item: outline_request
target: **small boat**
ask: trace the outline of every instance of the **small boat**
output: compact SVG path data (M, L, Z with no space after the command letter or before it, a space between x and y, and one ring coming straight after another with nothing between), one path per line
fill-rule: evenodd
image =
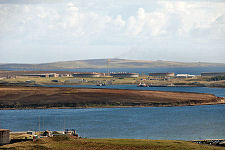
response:
M149 87L144 83L140 83L136 86L139 87Z
M97 86L106 86L106 84L104 83L99 83L101 84L97 84Z

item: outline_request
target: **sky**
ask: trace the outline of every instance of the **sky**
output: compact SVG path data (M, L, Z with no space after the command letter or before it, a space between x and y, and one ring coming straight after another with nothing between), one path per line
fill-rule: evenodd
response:
M0 0L0 63L42 63L60 61L91 59L119 58L124 59L153 60L164 60L186 62L214 62L225 63L225 0Z

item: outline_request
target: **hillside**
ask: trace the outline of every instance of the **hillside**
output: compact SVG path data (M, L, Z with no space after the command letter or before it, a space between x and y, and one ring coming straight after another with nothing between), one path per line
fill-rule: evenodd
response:
M191 142L185 141L160 140L156 140L134 139L85 139L87 138L81 139L77 139L72 137L64 136L54 136L56 137L38 139L38 140L34 142L30 141L17 143L1 146L0 145L0 149L4 149L25 150L60 150L64 149L71 150L119 150L117 149L124 150L153 150L151 149L158 150L191 150L189 149L196 150L221 150L225 147L213 146L196 144Z
M153 68L160 67L164 68L183 67L225 67L225 63L217 63L197 62L183 62L163 61L160 60L158 61L135 60L117 59L111 59L110 58L109 63L110 68ZM12 63L4 64L0 64L0 69L66 69L87 68L106 68L107 66L107 59L87 59L89 60L85 60L65 61L48 63L34 64L20 64Z

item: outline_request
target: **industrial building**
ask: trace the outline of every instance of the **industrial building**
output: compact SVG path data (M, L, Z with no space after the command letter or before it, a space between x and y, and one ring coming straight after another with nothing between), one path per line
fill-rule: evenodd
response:
M170 78L175 76L175 73L149 73L150 78L151 77L158 78Z
M201 73L201 76L225 76L225 72L203 72L205 73Z
M10 142L10 130L6 129L0 129L0 145L9 144Z
M92 73L75 73L74 72L73 77L88 78L100 77L100 73L96 73L94 72Z
M127 78L135 78L139 77L139 74L137 73L128 73L124 72L120 72L118 73L110 73L110 76L114 77Z
M43 74L25 74L21 76L34 77L47 77L45 78L50 77L59 77L59 74L55 73L47 73Z

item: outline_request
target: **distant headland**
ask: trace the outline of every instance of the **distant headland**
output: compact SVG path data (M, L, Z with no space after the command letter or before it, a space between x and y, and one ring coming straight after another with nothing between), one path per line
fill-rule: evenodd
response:
M159 67L163 68L172 67L219 67L225 67L225 63L218 63L198 62L182 62L168 61L158 60L154 61L146 60L138 60L118 59L86 59L88 60L84 60L64 61L54 62L50 63L30 64L10 63L0 63L0 69L26 69L24 70L33 69L39 70L48 69L67 69L88 68L106 68L107 66L111 68L152 68Z

